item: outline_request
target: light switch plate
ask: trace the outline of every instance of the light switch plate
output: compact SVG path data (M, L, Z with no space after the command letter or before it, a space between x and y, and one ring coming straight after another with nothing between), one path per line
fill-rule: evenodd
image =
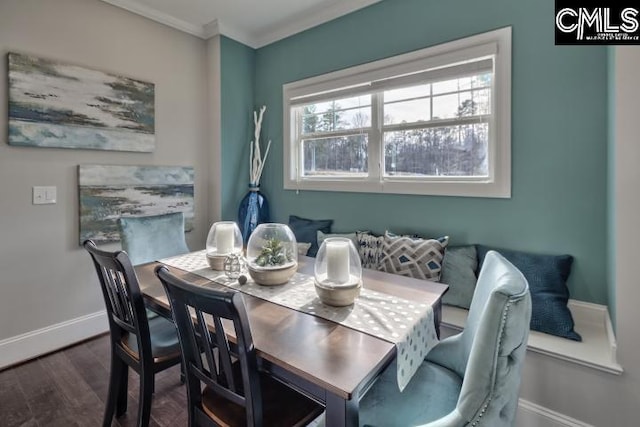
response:
M33 186L33 204L55 204L57 200L57 186Z

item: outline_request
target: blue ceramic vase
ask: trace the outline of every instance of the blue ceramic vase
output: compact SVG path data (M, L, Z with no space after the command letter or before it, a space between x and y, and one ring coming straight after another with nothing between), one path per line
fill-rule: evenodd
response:
M243 239L244 244L246 245L251 234L259 224L269 222L269 207L267 199L264 196L259 190L259 186L253 184L249 184L249 190L240 203L238 211L238 223Z

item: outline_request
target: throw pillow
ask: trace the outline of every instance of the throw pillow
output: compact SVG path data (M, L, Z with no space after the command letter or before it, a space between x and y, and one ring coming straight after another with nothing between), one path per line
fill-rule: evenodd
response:
M388 237L393 238L402 237L406 237L414 239L422 239L422 237L416 234L404 234L400 235L392 232L388 230L385 231L385 236Z
M324 241L324 240L328 238L341 237L350 239L353 243L357 251L358 247L358 241L356 236L356 232L350 233L334 233L328 234L318 230L317 233L317 243L319 248Z
M476 245L468 245L470 246L447 247L443 259L441 275L441 282L449 285L449 290L443 297L443 303L449 305L469 309L474 293L477 280L476 274L478 263Z
M315 258L318 250L317 237L316 235L318 230L322 231L325 233L330 233L333 220L316 220L298 217L294 215L289 215L289 226L295 235L297 242L312 243L307 255Z
M438 239L416 239L408 237L394 237L384 236L384 242L382 248L382 253L380 261L379 270L395 274L426 280L439 281L445 249L448 243L448 236Z
M298 255L301 256L306 256L311 246L311 243L309 243L299 242L298 244L297 242L297 247Z
M486 253L490 250L496 250L520 270L528 281L532 300L532 311L530 327L534 330L578 341L582 340L581 336L574 331L574 321L567 305L569 294L566 282L570 274L573 258L569 255L542 255L510 250L493 249L479 244L478 249L479 264L481 269Z
M356 237L358 245L357 247L361 262L363 268L378 269L382 252L382 246L384 238L383 236L376 236L368 232L356 232Z

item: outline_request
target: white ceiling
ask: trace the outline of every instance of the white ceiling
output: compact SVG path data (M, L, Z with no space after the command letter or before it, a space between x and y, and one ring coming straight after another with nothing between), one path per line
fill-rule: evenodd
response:
M103 1L204 39L220 34L227 36L255 48L260 47L380 1L381 0L101 0Z

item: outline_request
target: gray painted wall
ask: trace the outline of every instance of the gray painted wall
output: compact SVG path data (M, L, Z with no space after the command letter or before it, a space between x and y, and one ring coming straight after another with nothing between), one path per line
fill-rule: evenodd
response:
M195 167L195 230L186 237L192 249L203 248L209 224L208 213L209 158L215 154L209 149L207 119L207 55L206 42L96 0L3 0L0 4L0 78L6 79L6 52L13 51L57 59L133 77L156 84L156 151L151 154L80 150L23 148L7 145L7 83L0 85L0 340L101 310L104 306L90 258L78 244L78 205L76 169L78 164L180 165ZM30 203L33 185L56 185L58 192L58 204L35 206Z

